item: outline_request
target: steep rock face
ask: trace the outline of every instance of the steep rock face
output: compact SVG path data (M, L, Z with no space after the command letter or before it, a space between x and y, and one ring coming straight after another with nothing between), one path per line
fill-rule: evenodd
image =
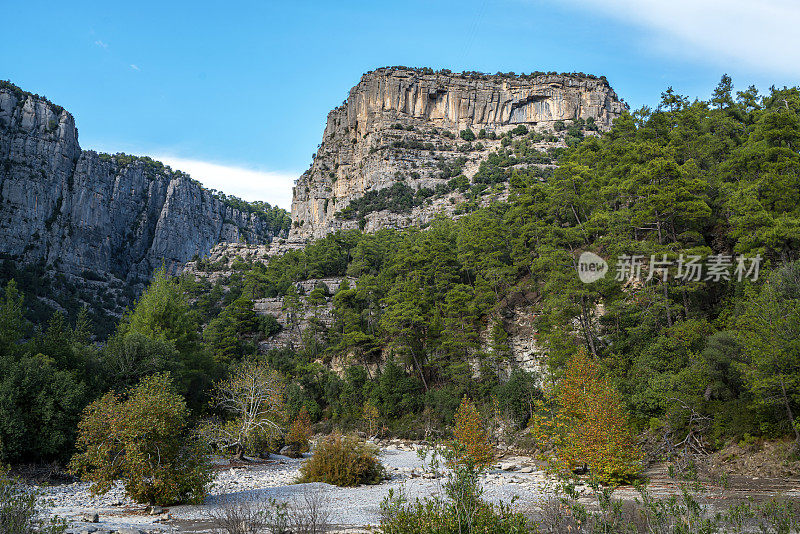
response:
M88 270L100 274L108 273L132 283L145 281L162 262L172 270L196 254L203 255L221 241L268 243L276 232L255 214L233 209L187 176L148 159L81 151L73 117L66 111L40 98L9 88L0 88L0 255L24 262L44 261L66 273L78 276Z
M461 171L469 178L476 173L481 161L500 146L500 139L482 138L480 144L466 146L457 134L464 129L482 130L498 137L522 124L535 131L552 132L557 121L592 120L599 129L607 129L626 107L603 78L569 75L514 76L434 73L419 69L383 68L365 74L342 105L329 113L321 145L310 168L297 181L293 191L291 239L301 241L320 237L337 230L357 227L359 221L335 215L370 191L376 191L401 182L413 189L434 188L450 177L439 172L444 166L462 158ZM374 213L359 223L361 227L373 231L385 227L400 227L423 223L459 200L446 198L441 204L403 215L391 212Z

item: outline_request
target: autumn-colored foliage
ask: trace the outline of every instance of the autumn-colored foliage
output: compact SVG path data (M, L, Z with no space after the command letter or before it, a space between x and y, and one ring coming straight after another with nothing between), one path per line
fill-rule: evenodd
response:
M378 428L379 412L377 408L369 401L365 401L363 407L363 415L366 426L367 435L371 436L375 436Z
M304 405L300 410L295 418L289 431L285 437L285 443L291 448L293 453L300 454L310 451L309 440L312 435L311 421L310 414Z
M474 404L464 397L455 415L454 438L453 448L459 462L478 467L488 466L495 458L495 450L489 438L488 432Z
M363 484L377 484L383 479L384 469L378 458L379 448L355 437L343 435L335 431L318 444L313 456L301 466L301 473L300 482L323 482L343 487L356 486Z
M137 502L167 505L183 502L202 502L206 494L206 486L212 479L205 448L188 428L188 411L184 398L174 392L171 379L167 373L144 378L125 397L109 392L86 408L78 426L77 453L70 462L71 471L94 483L92 487L94 493L108 492L115 480L122 479L127 494Z
M551 447L555 457L550 459L551 466L560 472L569 472L576 467L587 466L593 478L598 482L616 484L628 481L635 477L640 469L642 454L637 445L618 391L601 375L597 363L589 358L585 352L579 352L567 364L564 375L556 386L545 393L545 402L540 402L531 424L534 436L540 444Z

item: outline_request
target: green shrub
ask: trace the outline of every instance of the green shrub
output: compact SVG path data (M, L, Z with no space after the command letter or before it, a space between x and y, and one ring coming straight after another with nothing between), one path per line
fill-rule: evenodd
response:
M463 140L468 141L470 142L475 140L476 139L476 135L474 133L471 129L468 129L460 131L460 136Z
M352 436L346 436L337 432L328 436L319 444L312 457L301 466L301 482L322 482L345 487L379 483L384 478L384 469L378 458L378 448Z
M0 466L0 531L4 534L29 534L33 533L46 534L61 534L65 532L67 527L63 521L57 518L46 521L37 518L37 495L23 489L16 479L10 477L6 467Z
M524 125L518 125L517 127L512 130L511 129L511 134L515 136L525 135L529 133L529 132L528 128Z
M173 385L168 373L145 377L124 399L111 391L87 407L78 426L77 452L70 462L71 471L94 483L91 491L98 493L107 492L115 480L122 479L127 494L137 502L167 505L183 502L202 502L206 494L206 485L211 481L211 473L206 454L206 449L188 428L188 410L184 399L173 391Z
M483 491L480 485L480 474L485 470L472 462L464 464L457 461L458 453L444 448L435 448L424 452L426 464L432 472L441 474L441 465L450 465L444 487L447 499L437 496L409 503L402 492L395 494L391 489L381 505L381 531L385 534L455 534L485 533L494 534L517 534L531 532L524 515L513 511L511 506L502 503L495 505L485 502L482 498ZM427 453L431 453L429 461Z
M531 532L523 515L515 512L508 505L500 504L496 506L488 503L480 503L468 521L452 504L436 499L428 499L424 501L418 501L408 505L401 504L396 510L388 511L388 517L381 524L381 532L385 534L466 534L470 533L493 534L511 534Z

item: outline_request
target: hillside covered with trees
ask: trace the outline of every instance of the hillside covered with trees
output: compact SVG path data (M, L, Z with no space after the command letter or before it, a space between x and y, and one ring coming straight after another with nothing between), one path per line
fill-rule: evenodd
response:
M582 137L578 128L569 147L557 154L554 172L523 171L506 163L511 153L498 154L479 174L486 179L474 191L477 196L487 185L508 181L510 200L479 208L474 202L457 221L441 217L424 229L339 232L263 263L236 261L233 275L218 283L157 275L103 347L89 343L90 326L82 314L73 326L57 315L36 329L25 323L22 300L13 282L7 284L0 309L0 461L9 462L67 459L72 452L80 410L109 390L122 391L154 373L170 372L194 419L207 416L212 385L280 326L253 311L254 298L282 297L286 309L299 306L296 281L333 276L352 277L334 295L334 326L311 321L301 349L289 347L256 356L284 377L287 421L305 408L320 428L357 426L371 405L385 431L408 437L430 436L449 426L464 395L476 401L483 414L496 413L521 430L551 397L541 393L561 378L565 364L582 351L618 391L637 431L664 429L678 442L702 419L702 437L710 449L748 437L800 437L800 280L800 91L796 88L735 91L725 76L708 101L691 101L667 89L658 108L625 113L606 134ZM535 296L537 341L545 350L542 373L502 372L510 351L500 318L514 295ZM669 261L663 272L634 281L614 277L613 259L633 255ZM677 271L681 255L730 262L727 274L690 280ZM586 285L578 279L575 259L585 250L610 260L610 274ZM761 257L759 278L736 276L737 257ZM503 146L511 152L537 134L518 132ZM312 307L326 289L320 286L307 296ZM332 361L346 361L339 373L330 368Z

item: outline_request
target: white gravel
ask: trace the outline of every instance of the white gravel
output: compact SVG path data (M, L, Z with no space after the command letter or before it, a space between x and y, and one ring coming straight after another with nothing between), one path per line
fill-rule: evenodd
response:
M148 532L176 531L174 520L184 520L200 522L229 498L263 500L272 498L282 501L303 497L304 492L311 490L323 493L331 514L331 522L342 527L362 527L379 524L380 504L390 489L402 490L410 500L432 496L443 491L444 478L430 478L415 450L410 447L387 447L382 450L381 457L390 479L378 485L353 488L341 488L322 483L306 484L295 484L302 461L273 455L270 463L256 463L241 467L223 468L217 472L205 504L177 506L167 509L173 520L167 521L144 513L144 506L135 504L124 496L121 486L117 484L108 494L92 497L89 491L89 483L79 483L39 488L42 498L49 502L50 513L69 519L72 532L79 533L88 527L108 531L124 528L133 528ZM484 498L492 502L516 500L516 506L525 508L538 502L546 495L554 493L553 484L541 471L527 467L527 472L492 469L484 476ZM98 512L101 522L94 524L81 523L80 516L87 512ZM526 458L507 458L502 461L505 468L512 464L532 466Z

